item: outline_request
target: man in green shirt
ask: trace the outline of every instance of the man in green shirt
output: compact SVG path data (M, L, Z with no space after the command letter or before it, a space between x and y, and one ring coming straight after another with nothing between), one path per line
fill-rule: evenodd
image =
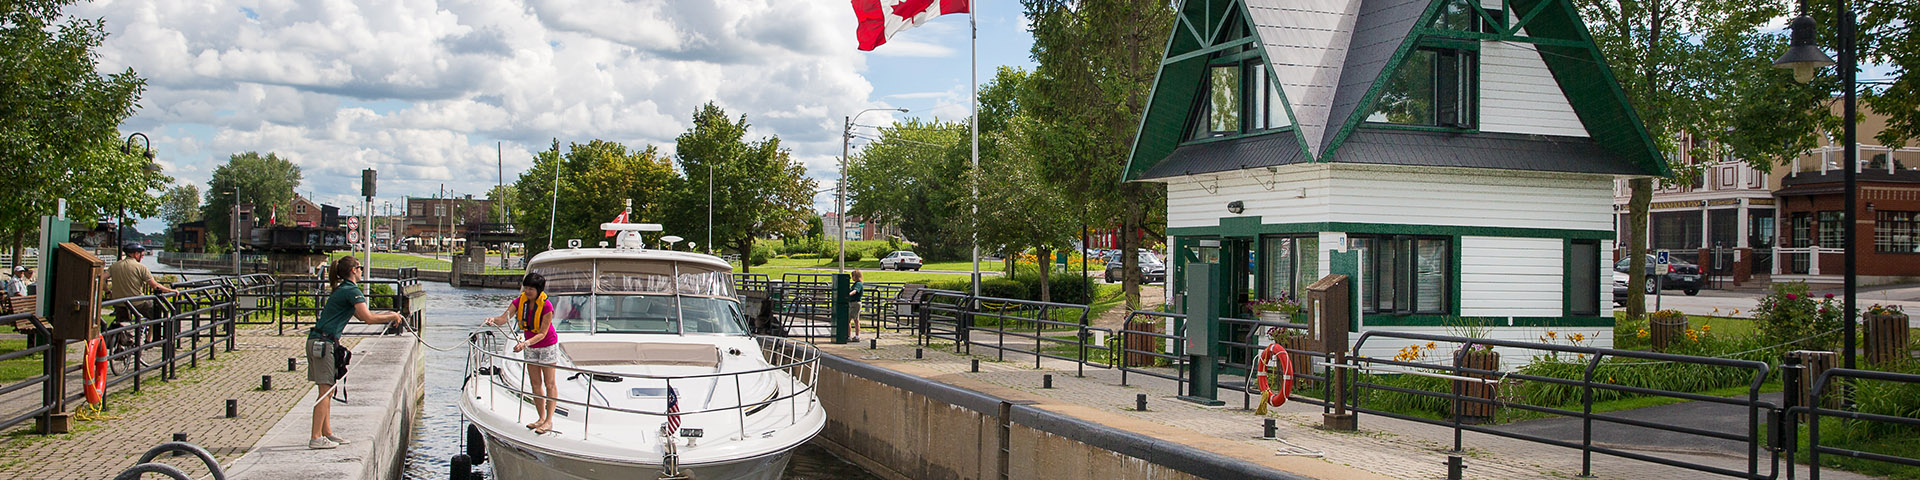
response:
M400 313L388 311L375 313L369 310L366 297L357 284L365 273L355 257L347 256L336 261L329 270L329 279L333 286L333 290L323 305L317 321L309 333L306 355L309 363L309 379L316 383L320 395L313 408L311 438L308 447L314 449L332 449L348 441L333 434L330 424L330 397L337 381L343 372L337 362L336 347L346 325L352 318L368 323L398 324L406 320Z
M174 293L175 290L159 283L142 261L146 250L142 244L136 242L122 245L122 258L107 268L109 299L115 299L136 297L149 295L149 289L155 293ZM114 307L116 318L112 328L159 318L154 302L146 300L118 304ZM165 335L161 328L153 328L149 341L157 341ZM114 340L130 343L138 336L127 334ZM138 330L149 330L143 326Z

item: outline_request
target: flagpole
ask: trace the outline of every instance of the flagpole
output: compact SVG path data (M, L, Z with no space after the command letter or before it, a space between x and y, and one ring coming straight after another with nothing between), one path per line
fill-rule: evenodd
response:
M979 175L977 81L977 12L978 2L969 2L970 46L970 82L969 95L972 114L970 118L971 140L971 164L974 171L972 186L973 201L971 208L971 215L974 227L972 234L972 292L975 297L980 296L981 279L979 250L977 229L978 225L978 183Z

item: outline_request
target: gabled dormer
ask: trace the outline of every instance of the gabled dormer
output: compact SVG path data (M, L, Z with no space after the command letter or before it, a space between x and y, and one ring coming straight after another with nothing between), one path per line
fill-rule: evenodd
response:
M1629 176L1671 174L1568 0L1360 0L1213 0L1182 2L1123 181L1160 179L1282 165L1335 162L1590 173Z

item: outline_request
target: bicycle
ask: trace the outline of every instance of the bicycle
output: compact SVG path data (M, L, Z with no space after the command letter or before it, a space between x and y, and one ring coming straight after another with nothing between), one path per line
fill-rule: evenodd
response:
M119 331L106 340L109 353L108 372L112 375L120 375L124 372L134 372L149 366L142 356L142 339L149 337L152 328L144 324L127 331ZM132 317L136 323L145 322L144 315L133 315L134 309L123 306L116 307L116 320L109 326L109 330L121 328L126 325L125 320ZM134 350L131 354L121 355L129 350Z

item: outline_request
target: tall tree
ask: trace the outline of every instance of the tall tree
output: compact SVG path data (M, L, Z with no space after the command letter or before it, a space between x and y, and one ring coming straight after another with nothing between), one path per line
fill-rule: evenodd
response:
M1890 77L1875 88L1868 89L1863 97L1866 106L1875 112L1887 116L1887 128L1875 137L1882 145L1903 146L1920 136L1920 77L1911 74L1920 68L1920 34L1915 33L1916 26L1920 26L1920 1L1859 0L1854 3L1862 7L1858 34L1862 61L1890 66Z
M172 241L172 232L183 224L199 220L201 215L200 204L201 200L198 187L190 182L169 188L161 198L160 215L167 225L165 240L170 251L174 248Z
M969 184L954 180L968 178L970 147L965 137L966 125L959 123L911 118L880 130L878 139L868 144L849 160L847 177L848 215L885 225L897 225L907 239L917 243L917 252L929 259L967 258L971 241L964 232L969 216Z
M534 166L522 174L512 187L500 192L512 203L513 221L526 240L530 254L548 249L549 213L558 210L551 233L556 247L563 245L566 239L578 239L590 246L605 237L598 225L612 220L624 209L626 200L632 200L634 210L630 222L659 222L668 207L668 195L673 177L667 158L651 145L634 152L622 144L601 140L594 140L584 144L570 144L564 155L559 152L557 142L553 149L536 154ZM553 206L554 170L561 169L557 207Z
M290 204L295 190L301 183L303 177L299 166L271 152L265 155L250 151L231 155L227 163L216 168L209 182L201 217L207 221L209 231L221 238L232 239L232 222L236 196L240 204L253 204L257 209Z
M1149 183L1119 183L1121 175L1174 20L1173 2L1161 0L1117 0L1105 2L1061 2L1054 0L1022 0L1034 34L1033 57L1038 64L1023 106L1037 122L1033 137L1042 173L1055 184L1077 194L1077 210L1086 212L1087 224L1119 228L1122 250L1130 253L1143 246L1139 232L1164 240L1164 185ZM1121 255L1125 274L1124 285L1130 309L1141 306L1137 255Z
M1694 178L1701 163L1687 160L1716 158L1739 147L1750 156L1744 159L1764 171L1779 159L1795 155L1793 140L1766 139L1763 129L1735 130L1752 112L1769 110L1786 115L1768 120L1788 125L1816 121L1806 97L1744 98L1740 95L1756 93L1758 82L1773 82L1783 74L1768 64L1778 54L1779 41L1757 27L1786 13L1781 2L1658 0L1574 0L1594 38L1654 141L1674 164L1678 183ZM1654 178L1630 179L1629 221L1626 234L1630 285L1645 285L1648 215ZM1644 289L1631 287L1626 307L1629 316L1645 315ZM1682 138L1697 140L1682 145Z
M510 223L508 203L512 193L513 185L497 185L489 190L485 198L490 201L490 209L487 222Z
M142 156L121 154L119 124L133 113L146 82L129 69L103 76L97 68L97 48L106 36L104 20L65 17L59 12L73 0L19 0L0 5L0 177L8 181L9 193L0 197L0 233L11 245L17 263L27 235L37 230L39 217L55 213L57 198L68 200L67 217L79 221L92 221L122 208L137 216L153 215L159 201L146 190L161 187L172 180L158 173L142 169L149 161Z
M755 239L773 235L796 236L805 231L816 182L806 177L804 167L781 145L778 136L747 142L748 125L745 114L733 121L724 110L710 102L693 111L693 127L676 138L676 156L679 172L674 224L683 237L693 238L705 234L708 203L708 176L712 175L712 237L716 247L724 247L741 255L744 271L750 271L752 249Z

